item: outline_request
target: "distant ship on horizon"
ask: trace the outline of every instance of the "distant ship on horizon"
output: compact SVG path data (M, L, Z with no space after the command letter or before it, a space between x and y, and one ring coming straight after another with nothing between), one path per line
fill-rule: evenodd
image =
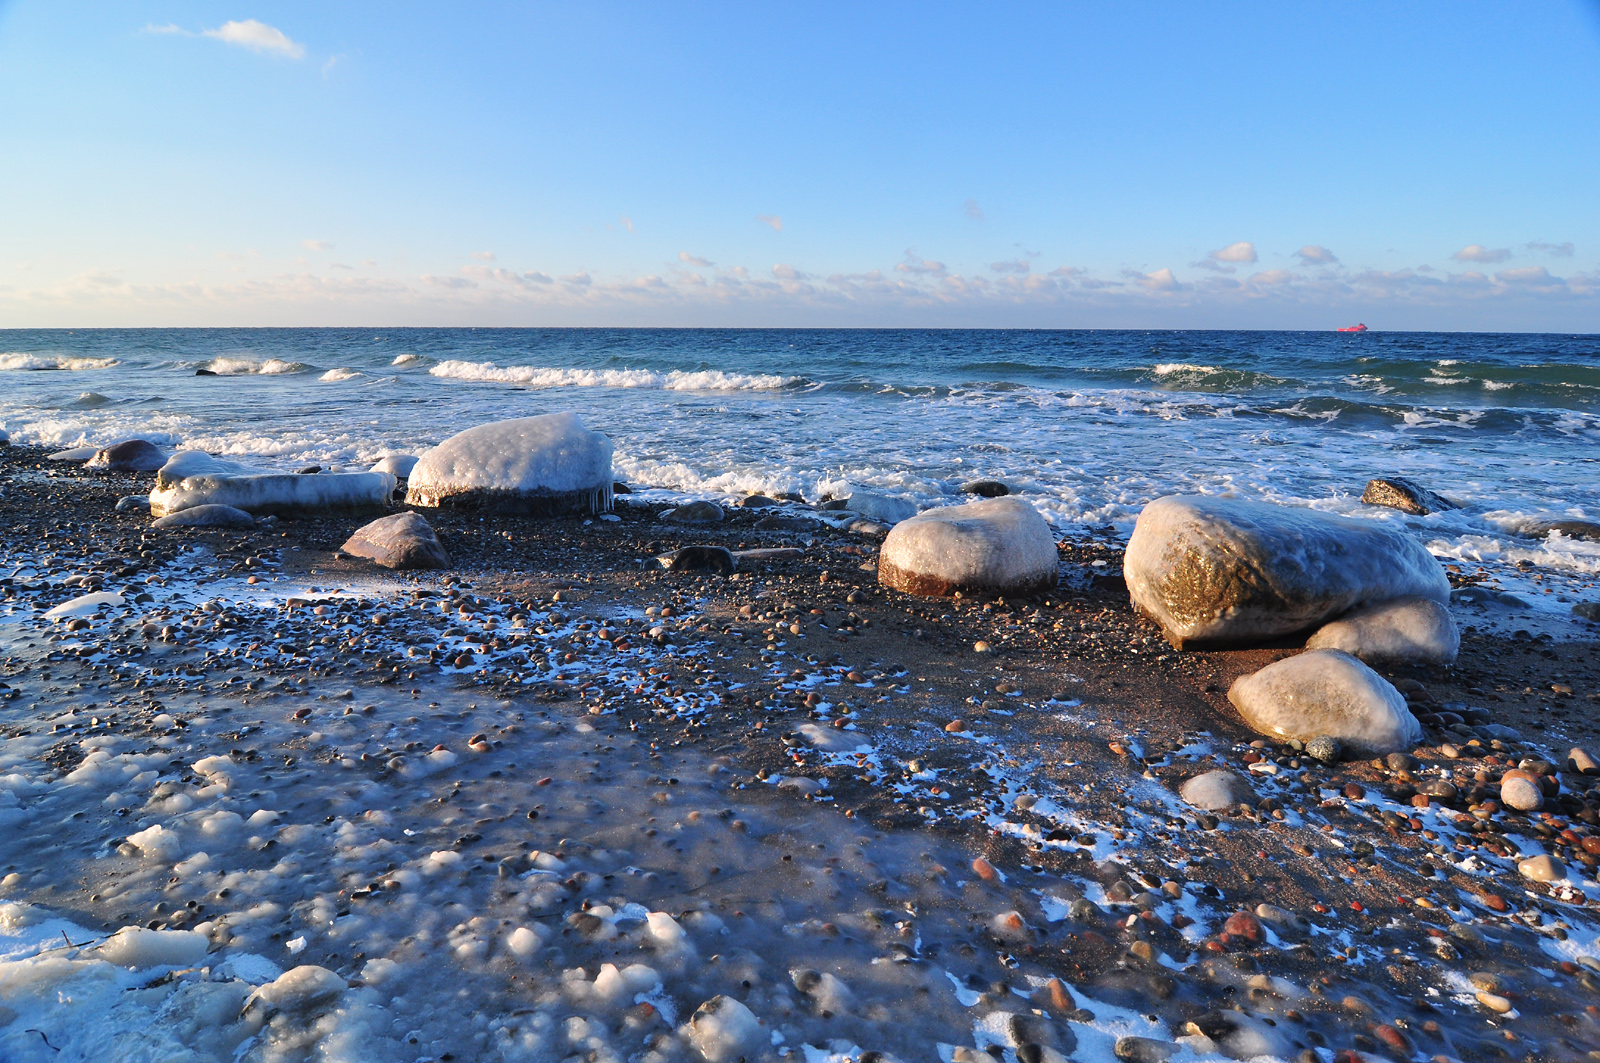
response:
M1335 331L1342 332L1363 332L1368 331L1368 327L1363 323L1359 323L1355 326L1340 327Z

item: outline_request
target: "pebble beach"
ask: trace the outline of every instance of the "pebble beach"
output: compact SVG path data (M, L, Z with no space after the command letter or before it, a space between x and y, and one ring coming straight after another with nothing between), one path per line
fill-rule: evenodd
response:
M1382 669L1423 728L1416 748L1371 759L1267 740L1245 726L1226 696L1234 680L1298 653L1305 640L1180 653L1131 604L1122 569L1126 536L1107 526L1061 536L1057 586L1029 596L915 597L878 583L881 529L833 526L804 498L728 507L720 523L682 524L660 500L620 493L605 515L539 518L445 510L426 514L454 563L446 572L390 572L340 549L362 520L333 513L264 521L249 529L157 528L117 500L150 493L151 477L48 461L49 447L0 448L7 539L0 603L0 1046L8 1058L662 1059L1137 1060L1208 1058L1576 1059L1600 1048L1600 822L1597 629L1579 614L1554 632L1499 599L1541 584L1578 605L1597 598L1591 575L1447 564L1462 650L1455 664ZM686 547L723 547L746 558L733 573L666 570L656 559ZM1217 770L1233 773L1225 806L1198 808L1184 784ZM103 590L117 605L45 614ZM1537 789L1536 809L1510 807L1516 787Z

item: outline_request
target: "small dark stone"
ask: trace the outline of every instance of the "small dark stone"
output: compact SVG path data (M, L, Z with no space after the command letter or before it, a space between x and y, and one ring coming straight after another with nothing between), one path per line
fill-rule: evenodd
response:
M1455 504L1407 479L1395 477L1369 480L1362 498L1364 503L1394 508L1415 515L1420 515L1457 508Z
M976 495L989 498L1006 496L1011 493L1010 488L1005 484L999 481L990 479L979 479L964 483L961 487L962 493Z
M736 560L726 547L701 545L682 548L660 558L663 566L670 571L681 572L701 571L727 575L736 571Z
M613 491L614 495L627 495L632 493L631 487L625 483L618 481L613 483Z
M305 475L321 473L322 467L319 465L313 465L296 470L298 474Z

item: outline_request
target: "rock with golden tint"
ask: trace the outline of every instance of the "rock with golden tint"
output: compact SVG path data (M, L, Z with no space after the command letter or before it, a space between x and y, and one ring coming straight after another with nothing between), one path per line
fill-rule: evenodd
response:
M1460 638L1455 623L1445 606L1430 598L1409 597L1359 608L1321 627L1306 643L1308 649L1337 649L1351 654L1368 663L1413 663L1446 664L1455 660L1459 652Z
M1421 727L1395 686L1349 654L1335 650L1311 650L1273 664L1235 681L1227 695L1247 724L1260 733L1281 740L1306 740L1323 734L1337 739L1344 747L1368 754L1383 754L1412 748L1422 740Z
M957 592L1002 595L1037 593L1054 587L1057 581L1057 547L1050 527L1032 506L1011 496L928 510L900 522L889 532L880 551L878 568L880 584L917 595L948 596Z

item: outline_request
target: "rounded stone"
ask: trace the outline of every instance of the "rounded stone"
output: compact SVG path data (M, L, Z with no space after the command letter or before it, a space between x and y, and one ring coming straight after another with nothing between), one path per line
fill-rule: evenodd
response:
M1567 875L1567 869L1562 862L1546 854L1542 854L1520 861L1517 866L1519 873L1525 878L1539 882L1550 882L1564 879Z
M1254 805L1258 799L1256 793L1245 779L1233 771L1218 769L1195 777L1185 782L1180 789L1180 797L1190 805L1208 811L1221 811L1242 804Z
M899 522L888 535L879 553L879 583L910 594L948 596L957 592L1004 595L1025 595L1050 589L1057 583L1058 555L1053 532L1038 511L1024 501L1006 497L928 510Z
M1333 764L1339 762L1343 755L1343 747L1339 740L1329 735L1316 735L1305 743L1305 750L1306 754L1325 764Z
M1335 650L1312 650L1275 663L1233 682L1227 696L1253 730L1278 739L1309 739L1323 734L1337 738L1345 748L1365 753L1384 754L1413 747L1421 741L1422 730L1400 693L1385 679L1351 655Z

